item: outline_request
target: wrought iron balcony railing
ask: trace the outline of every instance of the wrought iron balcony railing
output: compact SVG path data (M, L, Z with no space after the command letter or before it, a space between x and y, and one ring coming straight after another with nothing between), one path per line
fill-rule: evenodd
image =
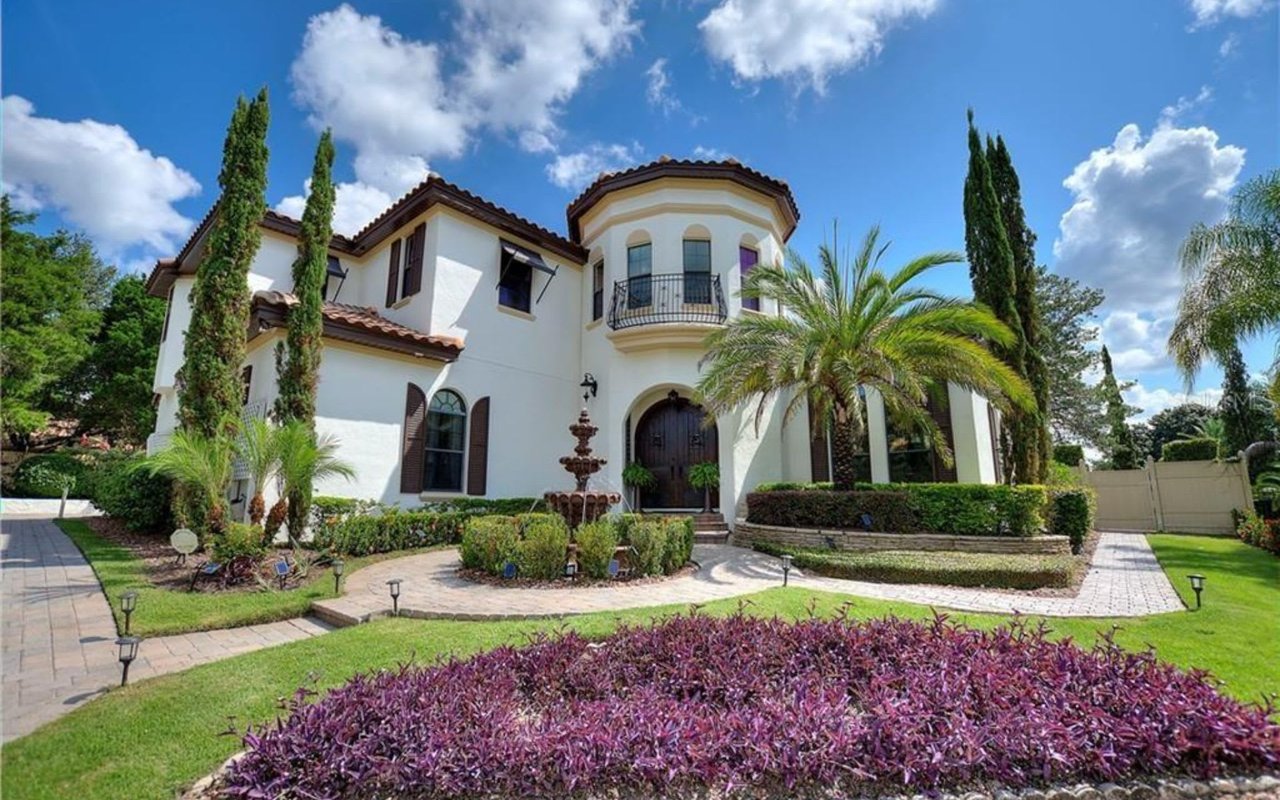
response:
M723 324L727 316L727 308L719 276L706 273L687 273L641 276L616 282L609 314L609 326L615 330L651 324L684 323Z

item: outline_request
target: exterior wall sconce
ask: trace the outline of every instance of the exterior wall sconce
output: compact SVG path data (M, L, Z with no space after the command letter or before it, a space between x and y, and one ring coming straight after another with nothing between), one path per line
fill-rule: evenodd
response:
M679 399L679 395L677 389L671 389L667 394L667 400L673 403Z
M1188 577L1196 597L1196 608L1201 609L1201 595L1205 582L1205 576L1198 574L1190 574Z
M136 659L140 641L138 637L129 636L116 639L116 643L119 649L119 660L122 665L122 675L121 686L126 686L130 664Z
M341 579L344 573L345 567L345 562L341 559L333 559L332 567L334 578L334 591L335 595L339 594L340 590Z
M386 583L389 588L389 592L393 603L393 609L392 616L398 616L398 599L400 595L402 579L390 579Z
M597 396L599 383L591 372L586 372L579 386L584 389L583 398L585 404L589 397L593 398Z
M138 592L134 591L129 591L122 594L120 598L121 602L121 609L125 616L125 628L124 632L126 636L130 635L131 629L131 616L136 607L138 596Z
M783 583L784 588L788 585L789 573L791 569L792 565L793 556L789 554L783 554L781 558L782 569L784 578Z

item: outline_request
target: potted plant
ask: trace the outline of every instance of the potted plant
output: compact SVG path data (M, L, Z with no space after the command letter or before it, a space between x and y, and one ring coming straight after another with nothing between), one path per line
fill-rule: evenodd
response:
M704 504L703 513L711 513L711 489L718 487L719 483L719 471L718 464L714 462L704 462L692 466L689 471L688 483L692 488L704 490Z
M632 490L632 511L640 511L640 490L654 486L656 479L652 472L645 466L637 462L630 462L623 468L622 477L624 485Z

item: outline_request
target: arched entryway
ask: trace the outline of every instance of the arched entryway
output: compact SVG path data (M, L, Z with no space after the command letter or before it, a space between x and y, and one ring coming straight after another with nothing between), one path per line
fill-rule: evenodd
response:
M690 466L705 462L718 462L718 438L715 423L706 424L707 417L702 407L672 390L667 396L647 409L640 418L635 429L635 461L648 468L655 478L654 485L641 491L641 507L647 509L701 509L703 505L703 491L690 486L688 480ZM718 493L714 489L711 494L713 507L718 506Z

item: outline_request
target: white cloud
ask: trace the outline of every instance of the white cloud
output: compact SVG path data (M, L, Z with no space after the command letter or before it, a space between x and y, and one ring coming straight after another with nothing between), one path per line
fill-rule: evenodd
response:
M1189 6L1196 17L1192 27L1201 27L1215 24L1225 17L1248 18L1261 13L1271 5L1271 0L1190 0Z
M749 81L778 77L804 79L818 92L822 92L828 76L858 66L876 55L883 47L886 33L909 18L929 16L938 6L938 0L722 0L699 24L705 44L713 58L729 63L738 78Z
M111 257L118 257L125 248L142 245L158 253L171 252L193 227L194 222L174 209L173 203L199 193L200 183L168 159L140 147L125 128L88 119L71 122L36 116L34 104L19 95L3 98L3 188L21 210L55 209L66 222L82 230Z
M1208 127L1178 128L1165 121L1146 139L1136 124L1124 125L1111 145L1095 151L1077 166L1063 184L1073 194L1073 204L1060 218L1060 233L1053 247L1058 271L1106 291L1108 309L1135 309L1158 315L1167 314L1176 303L1181 283L1176 253L1185 234L1197 222L1215 223L1226 214L1230 193L1243 166L1245 151L1237 146L1220 145L1217 133Z
M391 29L377 16L360 14L348 4L312 17L291 73L295 97L316 129L331 127L337 139L354 147L355 181L338 185L335 230L350 234L427 176L430 164L436 159L463 155L482 129L514 134L521 149L534 153L554 153L560 132L555 121L589 72L628 46L639 25L631 19L631 0L548 0L532 4L514 4L499 0L461 0L461 13L449 44L414 41ZM304 205L304 195L285 197L276 207L283 213L297 213Z
M671 93L670 80L666 70L667 58L659 58L652 63L645 73L647 81L646 97L650 105L663 111L667 115L680 109L682 103Z
M1145 421L1158 412L1186 403L1197 403L1215 408L1223 393L1220 388L1208 388L1203 391L1192 394L1161 388L1149 389L1141 383L1136 383L1129 388L1121 391L1126 403L1140 408L1141 412L1131 417L1129 421Z
M546 173L553 184L568 189L580 189L595 179L599 173L618 171L636 163L643 154L639 145L603 144L595 143L580 151L560 154L546 168Z
M693 157L700 160L717 161L723 161L734 157L728 152L717 148L698 145L693 148Z
M1193 97L1180 96L1174 104L1166 106L1161 110L1157 124L1158 128L1171 127L1192 112L1204 106L1212 100L1213 94L1211 87L1206 85L1201 87L1197 94Z
M1157 316L1129 309L1114 310L1106 315L1100 326L1100 340L1107 346L1116 370L1121 374L1131 374L1169 365L1169 361L1165 345L1173 320L1167 316Z
M1240 41L1238 33L1232 32L1225 37L1219 47L1219 56L1224 59L1231 57L1238 52Z

